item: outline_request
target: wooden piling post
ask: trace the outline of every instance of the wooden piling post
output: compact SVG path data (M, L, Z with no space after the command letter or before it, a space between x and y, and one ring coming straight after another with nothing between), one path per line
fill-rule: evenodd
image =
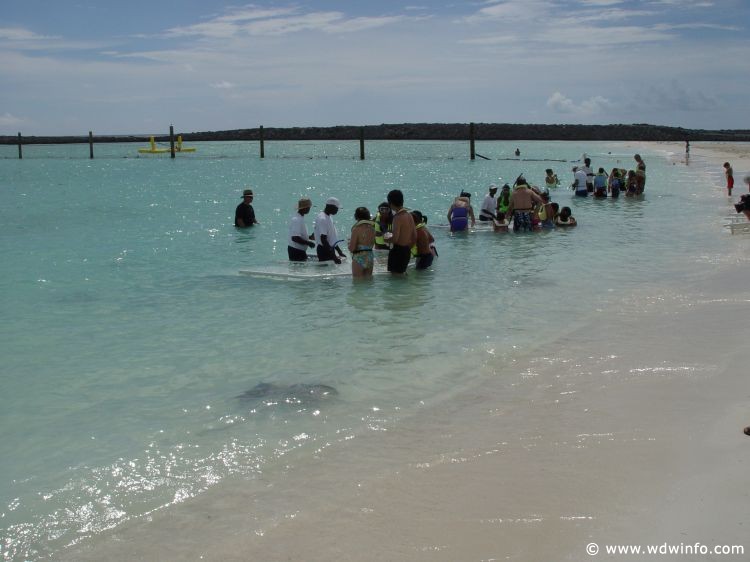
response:
M171 158L175 159L175 150L174 133L173 126L174 125L170 124L170 152Z
M260 158L263 159L264 157L264 128L261 124L261 126L259 126L259 133L260 153Z
M360 130L360 160L365 160L365 146L364 131L364 127L361 127Z
M469 129L470 151L470 158L472 161L475 160L475 124L471 121Z
M22 159L22 137L21 132L18 132L18 153L19 159Z
M89 131L89 141L90 155L90 159L93 159L94 157L93 139L93 135L92 131Z

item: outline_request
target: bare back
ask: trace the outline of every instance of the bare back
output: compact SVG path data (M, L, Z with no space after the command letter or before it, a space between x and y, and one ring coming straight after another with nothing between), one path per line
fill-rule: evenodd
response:
M412 247L416 242L417 236L415 224L411 214L402 208L396 212L393 221L393 235L391 242L395 245Z

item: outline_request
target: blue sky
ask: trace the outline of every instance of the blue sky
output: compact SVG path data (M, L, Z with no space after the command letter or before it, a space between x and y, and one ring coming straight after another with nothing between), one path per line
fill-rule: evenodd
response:
M261 2L250 4L205 0L69 0L3 0L0 18L0 134L116 134L164 132L172 122L180 132L266 127L416 122L607 123L647 123L696 128L750 128L750 0L503 0L440 2L414 0Z

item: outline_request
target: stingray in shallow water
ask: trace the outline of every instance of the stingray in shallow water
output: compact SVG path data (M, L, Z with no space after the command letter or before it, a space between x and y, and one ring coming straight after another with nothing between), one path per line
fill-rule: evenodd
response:
M254 387L237 396L238 399L244 402L262 402L266 403L271 402L284 403L294 405L316 403L338 395L338 391L334 387L322 384L309 384L301 383L289 385L281 385L274 383L269 383L261 382Z

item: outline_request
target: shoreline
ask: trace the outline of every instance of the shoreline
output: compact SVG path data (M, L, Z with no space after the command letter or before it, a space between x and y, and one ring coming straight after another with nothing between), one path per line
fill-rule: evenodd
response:
M286 127L259 127L217 131L186 132L175 129L174 138L181 134L185 142L208 141L244 141L323 140L342 141L346 140L467 141L473 136L478 141L512 141L516 142L539 141L551 142L558 141L624 142L648 143L653 142L673 142L682 144L688 139L692 142L750 142L750 130L707 130L644 124L579 125L567 124L455 123L402 123L395 124ZM23 136L19 131L18 136L0 135L0 145L37 144L71 144L148 142L153 135L156 142L170 142L169 132L143 133L117 135L113 134L85 135L35 135Z
M227 482L231 495L210 492L199 498L200 514L188 503L153 515L153 522L139 522L62 554L61 559L182 559L201 556L205 560L319 560L342 559L451 560L464 559L583 560L586 544L668 544L741 545L750 550L743 525L750 517L750 504L744 481L750 461L750 442L741 429L750 423L750 394L745 385L744 346L750 334L745 317L750 299L746 281L750 269L744 237L726 237L735 255L682 287L640 287L638 295L628 295L576 329L483 377L482 386L464 389L450 402L425 408L418 416L403 420L395 432L360 438L377 439L381 454L377 460L357 457L358 445L334 448L300 470L292 464L273 480ZM690 152L708 162L729 160L738 169L747 169L750 161L712 147L695 147ZM259 521L251 509L269 498L283 506L273 519ZM304 478L309 492L301 496L286 489L283 483ZM653 148L669 150L672 145L660 143ZM513 399L519 392L529 400Z

